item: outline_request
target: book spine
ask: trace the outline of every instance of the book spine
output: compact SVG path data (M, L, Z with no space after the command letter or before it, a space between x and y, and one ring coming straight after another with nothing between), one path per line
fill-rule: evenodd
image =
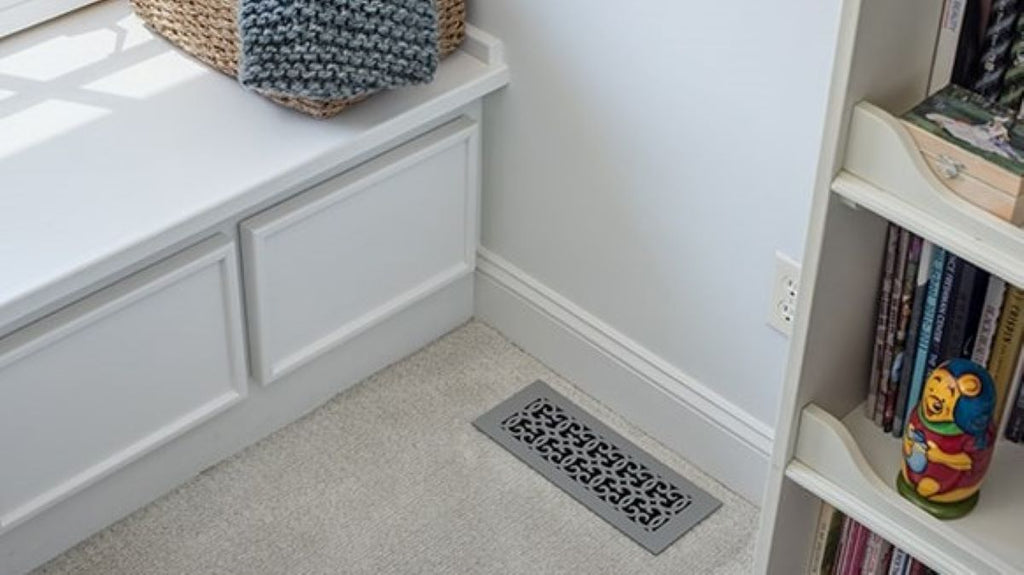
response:
M990 2L972 1L966 3L952 72L951 83L963 86L973 85L979 73L982 48L982 35L987 23L986 18L989 10L981 4L990 4Z
M807 571L808 575L817 575L820 573L825 556L826 544L828 539L832 516L835 512L835 509L827 503L822 502L819 514L818 522L816 527L813 547Z
M901 549L896 548L893 552L888 571L888 575L902 575L907 563L909 557L906 552Z
M901 379L896 404L896 408L893 429L892 433L897 437L902 436L904 423L907 411L907 399L913 377L914 365L917 355L921 323L927 295L928 283L933 252L933 246L929 241L919 239L921 244L912 297L913 305L909 323L907 338L901 363Z
M974 282L970 289L969 301L967 311L966 322L962 344L958 350L958 357L971 358L980 326L980 321L987 295L987 288L991 277L989 273L973 266L974 274Z
M949 307L949 322L942 344L942 358L951 359L955 357L964 357L964 348L968 335L968 321L976 299L974 293L979 274L978 269L971 263L964 261L956 276L955 289ZM977 303L979 308L982 303Z
M945 333L954 291L957 272L962 266L962 260L954 254L947 255L946 263L941 282L941 290L933 328L932 338L929 347L926 369L928 374L944 360L942 356Z
M918 346L915 357L910 389L908 393L906 405L906 412L911 413L918 401L923 383L926 376L928 351L931 343L938 306L941 293L943 274L947 257L947 252L939 246L933 246L933 251L924 310L922 314L920 332L918 338Z
M885 419L888 423L886 430L895 432L896 427L902 427L902 415L897 407L900 394L906 395L902 384L904 380L903 373L909 370L907 366L909 354L907 350L908 337L914 305L915 292L922 247L922 239L910 233L906 257L906 262L902 277L897 318L897 326L894 345L893 361L890 378L890 392L887 397L885 409Z
M879 561L870 575L886 575L893 551L894 547L891 543L883 539L882 543L882 547L880 551Z
M1016 366L1007 395L1007 400L1003 410L1001 420L1006 423L1006 429L998 431L1005 433L1005 437L1015 442L1019 442L1019 439L1014 437L1010 432L1020 395L1021 380L1024 378L1024 348L1018 354Z
M1005 434L1006 438L1014 442L1021 442L1024 438L1024 353L1021 353L1018 367L1017 388L1014 394L1012 395L1015 399L1012 405Z
M882 363L885 339L888 323L889 303L895 266L899 227L890 223L887 236L886 253L880 284L875 337L868 395L866 406L866 416L881 423L881 410L877 410L879 390L882 373Z
M844 575L861 575L861 571L865 557L866 547L870 532L867 528L858 523L854 523L852 541L852 545L848 563L843 571Z
M991 275L987 286L985 300L979 320L978 328L971 359L976 363L983 366L987 366L991 351L992 344L997 327L1006 288L1006 284L1002 279Z
M991 355L988 366L988 370L994 380L997 392L995 414L998 417L1002 415L1002 410L1017 363L1018 354L1024 334L1024 320L1021 316L1024 311L1024 290L1011 285L1007 291L1001 312Z
M842 531L846 517L840 512L834 508L830 521L827 539L825 545L824 557L818 575L832 575L836 566L840 550Z
M882 548L883 539L875 533L871 532L868 536L868 539L865 548L863 563L860 571L858 575L872 575L875 571L881 559L880 555Z
M924 564L917 560L912 558L910 561L910 566L908 571L909 575L925 575L926 571Z
M968 0L946 0L935 50L929 84L929 95L939 90L951 81L966 5Z
M880 376L878 401L881 407L876 407L876 412L881 411L881 426L887 431L891 431L892 427L893 416L891 407L895 401L892 383L892 375L896 344L896 338L899 325L902 299L903 278L905 274L910 235L908 231L901 228L899 232L899 239L890 296L890 303L885 341L883 353L883 362Z
M851 538L854 530L855 522L848 517L844 517L838 545L838 554L832 572L837 575L843 575L848 564L852 546Z

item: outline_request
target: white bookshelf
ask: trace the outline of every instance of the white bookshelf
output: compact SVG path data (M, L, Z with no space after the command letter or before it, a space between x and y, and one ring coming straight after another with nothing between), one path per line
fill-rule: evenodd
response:
M802 284L768 483L763 505L755 572L788 575L806 573L820 503L826 501L940 572L952 575L1024 573L1024 544L1020 521L1024 516L1024 447L1000 440L977 508L965 518L951 521L937 520L901 497L894 487L901 454L899 440L877 428L863 413L873 345L874 313L888 222L894 222L1015 284L1024 285L1024 231L992 216L955 196L932 174L896 118L926 95L943 1L939 0L844 0L804 261Z

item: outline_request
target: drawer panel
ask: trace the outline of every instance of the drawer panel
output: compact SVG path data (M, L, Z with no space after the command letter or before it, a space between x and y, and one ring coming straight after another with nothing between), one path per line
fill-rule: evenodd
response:
M10 528L242 399L247 391L237 264L234 245L219 235L76 303L0 341L0 530Z
M247 311L254 372L265 385L474 270L477 235L477 129L475 123L462 117L242 223L241 230Z

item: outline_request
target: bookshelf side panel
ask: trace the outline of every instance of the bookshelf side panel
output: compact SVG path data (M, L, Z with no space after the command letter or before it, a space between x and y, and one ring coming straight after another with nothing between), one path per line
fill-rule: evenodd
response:
M823 239L809 323L797 404L799 408L813 401L833 413L846 414L864 400L869 382L876 325L877 296L884 261L887 221L868 211L849 207L838 196L832 195L826 221L828 232Z
M831 285L841 276L838 268L822 265L844 249L827 247L826 240L836 234L833 224L845 221L843 217L828 217L837 210L848 211L830 192L831 183L841 167L852 108L859 101L867 98L895 112L902 112L926 95L943 2L936 0L844 0L842 10L826 121L823 133L803 265L803 288L798 307L786 378L781 398L771 470L763 505L755 572L792 573L784 568L785 556L800 548L804 557L812 545L813 527L802 530L796 518L813 517L818 505L812 496L797 497L786 494L795 489L783 476L786 465L792 456L800 410L811 398L818 397L831 408L854 405L863 388L851 391L847 382L857 376L849 373L842 381L829 381L824 375L839 369L828 365L826 358L811 355L820 350L832 357L837 351L809 345L811 335L827 330L828 313L840 308L835 298L819 287L818 274L822 271L823 285ZM860 276L857 286L842 289L858 295L858 304L850 300L849 306L869 304L859 312L864 315L849 332L863 332L863 326L871 324L874 305L869 296L874 290L867 273ZM857 252L873 270L878 270L881 251L867 245ZM883 233L863 240L880 244L884 235L884 222L854 224L853 229L883 229ZM843 362L845 366L864 359L864 352L851 351ZM852 236L846 232L835 239L849 240ZM801 537L805 538L804 548L795 542ZM841 262L851 267L865 262ZM802 376L806 362L809 376ZM827 301L813 304L819 296ZM849 348L839 341L840 350ZM866 373L864 364L858 369Z

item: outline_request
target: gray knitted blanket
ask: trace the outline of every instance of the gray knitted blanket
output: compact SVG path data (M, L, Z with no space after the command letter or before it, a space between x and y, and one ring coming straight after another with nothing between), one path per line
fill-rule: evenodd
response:
M349 99L389 88L432 81L438 62L438 28L437 15L432 0L240 0L238 17L241 40L241 53L238 78L243 85L266 94L324 100Z

